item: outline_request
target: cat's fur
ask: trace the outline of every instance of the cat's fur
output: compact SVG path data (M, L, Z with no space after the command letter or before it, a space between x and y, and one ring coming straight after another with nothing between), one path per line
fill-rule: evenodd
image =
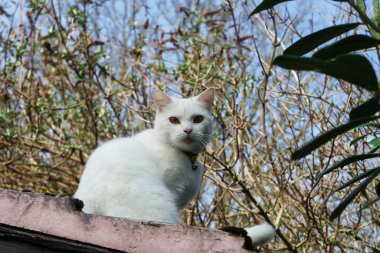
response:
M198 96L185 99L175 99L155 88L154 97L156 108L156 115L154 128L143 131L132 137L112 140L98 147L91 155L88 160L77 191L74 196L84 202L83 211L87 213L143 220L172 223L180 223L178 213L199 191L202 182L203 166L194 159L196 154L202 151L210 140L212 131L212 116L211 111L214 95L214 89L208 89ZM274 234L273 228L268 223L246 229L255 246L271 240Z

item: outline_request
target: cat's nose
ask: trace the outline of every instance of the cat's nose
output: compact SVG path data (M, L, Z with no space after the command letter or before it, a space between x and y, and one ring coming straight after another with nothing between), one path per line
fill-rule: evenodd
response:
M190 135L192 131L192 128L187 128L183 130L187 135Z

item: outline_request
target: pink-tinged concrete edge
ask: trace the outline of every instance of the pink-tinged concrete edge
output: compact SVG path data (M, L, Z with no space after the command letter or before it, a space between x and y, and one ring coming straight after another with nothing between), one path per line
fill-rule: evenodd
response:
M112 249L130 252L190 252L249 252L242 248L244 241L243 237L237 237L221 231L203 228L180 225L162 224L147 222L132 221L126 219L86 214L80 211L75 210L75 204L72 198L68 197L57 198L49 196L33 193L27 193L10 190L6 190L0 189L0 224L12 226L39 232L72 240L79 241Z

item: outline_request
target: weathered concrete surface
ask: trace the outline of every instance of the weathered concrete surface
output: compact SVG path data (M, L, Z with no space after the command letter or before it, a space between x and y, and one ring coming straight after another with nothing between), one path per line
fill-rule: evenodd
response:
M85 214L77 209L80 209L72 198L66 197L59 198L33 193L25 193L16 191L0 189L0 224L7 225L44 233L68 239L87 243L107 248L129 252L192 252L196 253L205 252L249 252L242 248L244 241L244 237L237 237L221 231L203 228L178 225L160 224L149 222L130 221L126 219Z

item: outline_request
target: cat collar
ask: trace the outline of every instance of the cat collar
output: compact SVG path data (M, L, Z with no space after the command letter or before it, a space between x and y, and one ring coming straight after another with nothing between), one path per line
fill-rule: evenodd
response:
M190 158L192 170L195 171L197 168L198 167L197 162L197 155L193 155L188 158Z
M189 159L191 163L191 167L194 172L198 167L197 160L197 154L186 152L184 152Z

